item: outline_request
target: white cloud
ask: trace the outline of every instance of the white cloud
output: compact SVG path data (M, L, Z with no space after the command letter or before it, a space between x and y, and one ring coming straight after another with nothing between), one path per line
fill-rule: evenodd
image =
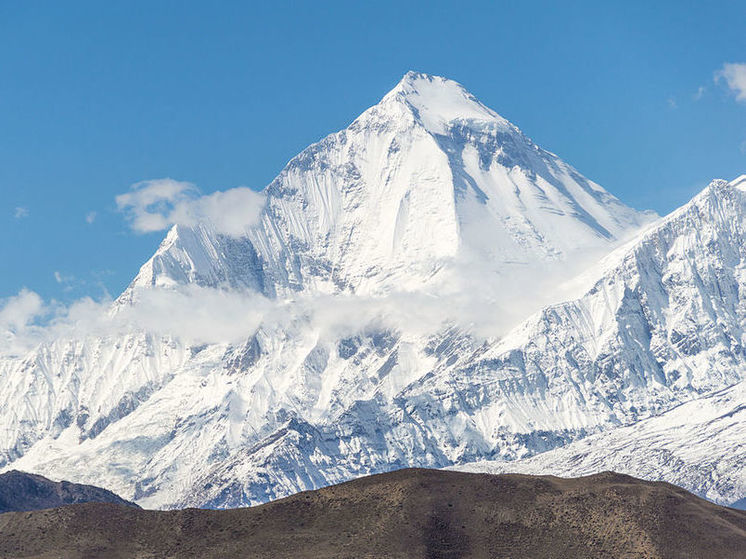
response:
M715 73L714 80L716 83L724 80L730 90L734 92L738 101L746 102L746 63L725 63L721 69Z
M27 217L31 214L27 208L18 206L20 207L16 207L13 214L15 219L22 219Z
M85 220L88 224L92 224L95 220L97 216L97 212L93 211L90 212L85 215Z
M706 87L704 86L700 86L697 90L693 96L694 101L698 101L702 99L706 91Z
M43 313L44 306L41 297L37 294L24 288L17 295L1 301L0 312L0 330L5 331L10 331L16 333L25 329L32 321Z
M177 338L193 344L235 342L245 339L255 331L273 304L260 294L199 287L192 285L176 289L152 289L142 290L133 305L122 307L115 317L118 326L124 325Z
M190 344L219 343L241 341L254 332L265 316L280 316L275 311L283 305L279 302L271 303L260 294L187 286L177 289L145 289L132 304L122 305L113 313L113 302L109 297L98 301L85 297L66 306L53 300L46 302L37 294L24 288L18 295L0 301L0 355L22 355L40 344L57 340L84 339L88 336L119 336L135 331L146 331L155 335L171 337ZM64 282L65 276L59 278Z
M26 290L0 304L0 354L20 356L42 343L49 343L55 340L83 340L89 336L118 336L137 331L145 331L154 335L170 337L192 345L243 341L259 328L291 330L300 322L308 323L322 335L339 336L358 332L372 324L382 324L387 327L415 332L432 332L447 319L449 305L443 305L445 300L418 294L394 294L381 298L353 296L348 294L313 296L303 296L291 301L270 300L257 293L229 291L190 285L176 289L162 288L145 289L139 292L133 302L113 308L111 299L96 301L85 297L66 306L54 301L45 302L36 293Z
M124 212L133 230L142 233L160 231L176 224L190 226L203 222L210 223L216 232L232 236L240 236L245 233L246 229L257 222L265 200L264 195L245 187L239 187L202 196L194 184L166 178L146 181L133 185L129 192L116 196L116 202L120 211Z
M24 288L16 295L0 301L0 353L17 353L28 350L33 346L35 341L34 330L34 321L39 318L46 312L46 308L41 297L37 294Z
M84 339L88 336L117 336L136 331L143 331L180 340L187 344L233 343L245 340L260 327L266 330L292 331L301 323L306 323L323 337L342 337L356 334L370 327L381 327L426 336L450 324L456 324L480 338L490 338L503 335L528 315L549 303L572 297L580 286L565 284L568 276L548 267L546 275L513 269L500 274L486 265L468 268L478 273L461 274L457 265L444 279L444 289L437 288L431 292L393 292L379 296L364 296L346 293L298 295L295 299L269 299L256 292L226 290L189 285L176 287L139 289L130 303L114 306L110 296L97 302L87 297L66 306L52 301L45 303L35 293L24 291L0 305L0 354L20 355L41 343L61 339ZM54 278L64 287L70 278L57 271ZM584 262L569 263L572 269L583 268Z
M669 108L673 109L677 109L678 107L676 100L672 97L669 97L667 100L667 105L668 103Z

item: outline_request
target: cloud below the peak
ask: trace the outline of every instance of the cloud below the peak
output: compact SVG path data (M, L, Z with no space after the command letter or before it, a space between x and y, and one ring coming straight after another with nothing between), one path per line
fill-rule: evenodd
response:
M265 202L265 196L246 187L239 187L205 195L192 183L165 178L145 181L134 184L128 192L119 195L115 198L118 209L124 214L132 229L139 233L162 231L174 225L194 226L200 223L209 223L216 232L230 236L242 236L246 230L257 222Z
M85 297L66 304L53 300L45 300L35 292L25 289L13 296L0 300L0 356L20 358L41 344L73 341L84 342L90 337L118 337L140 332L177 339L188 345L240 342L257 329L263 317L275 315L278 305L255 293L237 292L194 286L184 286L178 289L160 289L144 290L132 304L118 305L108 297L98 300Z
M735 95L737 101L746 102L746 63L725 63L721 69L716 72L714 77L715 83L724 80L727 86Z
M85 341L90 337L116 337L137 333L145 333L177 340L189 346L242 343L261 327L264 331L298 334L299 330L313 332L321 340L332 341L358 334L371 328L404 332L411 336L426 337L455 326L478 339L502 337L532 314L547 304L573 298L586 289L585 283L567 282L570 271L563 273L548 265L543 271L512 269L507 273L498 273L487 265L478 265L479 254L475 254L473 264L461 259L450 271L444 271L444 286L415 292L397 291L375 295L344 293L331 294L311 293L288 298L272 299L254 291L239 291L193 285L138 289L128 303L115 302L107 296L97 301L87 297L66 304L52 300L47 302L34 292L23 290L16 295L0 301L0 356L20 358L41 344L63 341ZM57 271L54 278L64 285L72 279ZM584 269L585 262L569 262L569 270ZM462 265L471 273L461 273Z

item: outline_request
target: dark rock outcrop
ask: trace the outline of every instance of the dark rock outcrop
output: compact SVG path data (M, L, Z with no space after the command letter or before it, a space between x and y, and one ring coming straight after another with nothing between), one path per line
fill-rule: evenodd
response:
M92 502L101 503L109 503L138 508L135 504L121 498L112 492L95 486L76 484L65 481L59 482L52 481L42 476L13 470L0 475L0 513L15 511L29 511L54 508L67 505Z

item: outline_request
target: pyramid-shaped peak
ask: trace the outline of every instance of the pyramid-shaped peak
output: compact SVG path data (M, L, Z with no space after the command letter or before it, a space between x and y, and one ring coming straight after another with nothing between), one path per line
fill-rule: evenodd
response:
M408 71L399 82L393 91L400 92L407 94L416 94L420 92L434 89L449 90L460 95L474 98L460 83L445 77L414 71Z
M414 111L416 115L429 131L436 133L445 133L448 123L461 120L468 121L491 121L506 125L510 124L499 115L484 105L458 82L444 77L409 70L403 77L397 85L384 98L382 103L404 103Z

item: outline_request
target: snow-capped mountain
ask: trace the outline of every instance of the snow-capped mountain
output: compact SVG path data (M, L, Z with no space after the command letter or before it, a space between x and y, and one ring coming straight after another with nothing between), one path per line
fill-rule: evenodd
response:
M445 267L471 259L486 263L496 271L551 262L594 248L604 250L654 217L649 214L636 212L550 153L536 146L519 129L480 103L458 83L441 78L411 72L376 105L363 113L346 129L321 140L293 158L266 190L267 202L258 225L239 240L213 233L207 224L196 228L174 227L152 260L145 264L133 284L133 288L191 282L209 286L251 287L271 296L291 291L375 293L417 289L443 274Z
M744 380L743 304L745 181L715 182L689 204L653 225L651 215L634 211L545 150L452 81L410 72L389 94L350 125L297 155L266 189L266 203L258 223L239 237L217 234L213 223L174 228L117 302L117 312L135 305L146 293L196 286L256 296L271 306L258 328L245 332L244 341L202 344L144 331L58 339L22 357L0 359L0 379L10 390L0 393L0 465L103 486L147 507L228 506L258 502L362 475L407 466L445 467L481 460L519 460L619 426L630 425ZM585 256L608 254L556 293L547 287L568 278ZM477 323L497 320L504 330L479 329Z

